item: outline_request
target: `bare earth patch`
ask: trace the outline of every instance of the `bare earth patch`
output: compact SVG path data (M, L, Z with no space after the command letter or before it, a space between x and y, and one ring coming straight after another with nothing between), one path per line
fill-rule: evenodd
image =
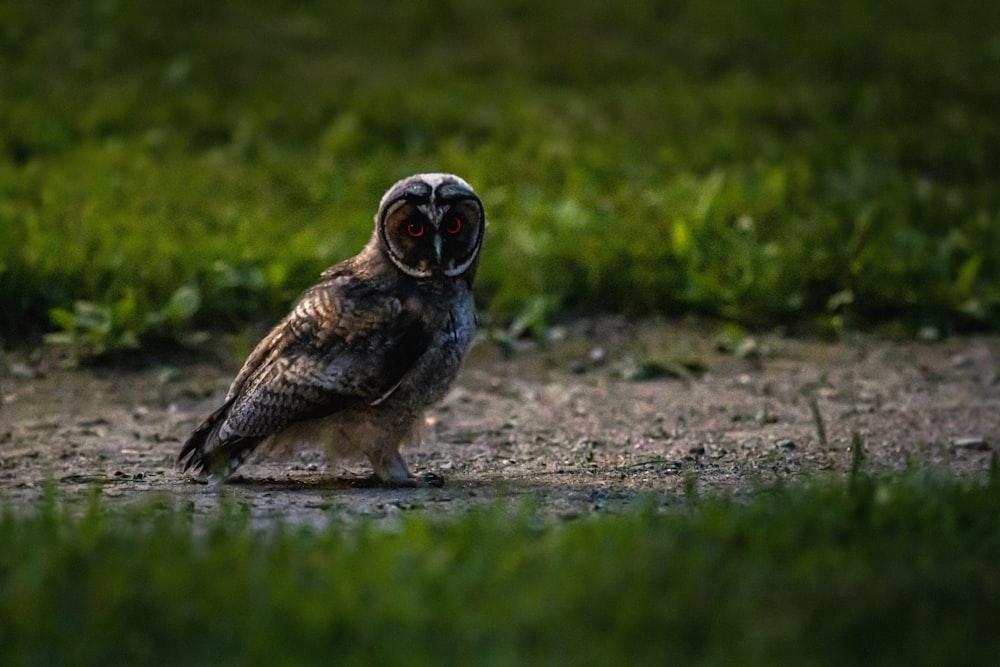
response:
M762 483L844 474L851 466L854 433L864 442L867 469L887 474L916 467L965 478L984 479L1000 442L1000 336L958 338L936 343L894 343L864 338L848 345L767 336L745 345L739 354L718 349L716 333L694 327L652 322L634 325L615 318L578 322L545 347L526 345L506 357L498 346L482 340L473 349L456 387L428 417L423 440L403 450L412 470L437 472L447 479L444 488L404 490L372 487L366 462L327 461L320 451L306 451L287 461L259 460L241 468L233 482L215 487L193 480L174 469L175 458L186 435L223 397L239 363L196 362L131 370L101 368L68 370L9 354L0 362L0 505L19 510L35 507L50 485L68 502L100 490L107 508L154 498L165 507L205 514L226 501L244 505L261 524L276 518L315 525L418 511L443 515L494 502L528 502L559 518L620 509L651 495L664 505L680 502L692 480L700 492L750 493Z

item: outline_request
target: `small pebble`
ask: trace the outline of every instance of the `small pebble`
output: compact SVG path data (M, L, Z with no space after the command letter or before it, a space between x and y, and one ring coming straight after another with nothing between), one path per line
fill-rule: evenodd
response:
M968 436L956 438L952 441L953 446L957 448L969 449L982 451L986 451L990 449L990 444L983 436Z

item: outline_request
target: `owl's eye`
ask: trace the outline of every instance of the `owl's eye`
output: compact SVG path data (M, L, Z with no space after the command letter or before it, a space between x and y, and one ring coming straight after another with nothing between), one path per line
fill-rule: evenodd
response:
M425 231L424 223L418 222L414 222L412 221L407 224L407 231L410 236L415 238L423 235Z
M449 234L456 234L460 231L462 226L462 222L461 218L456 216L450 222L445 228Z

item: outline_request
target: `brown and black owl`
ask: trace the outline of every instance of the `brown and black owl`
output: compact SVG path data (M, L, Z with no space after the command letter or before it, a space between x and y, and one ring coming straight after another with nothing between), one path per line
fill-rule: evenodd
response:
M184 445L177 460L184 470L193 469L224 480L261 444L287 450L301 443L323 443L332 454L362 453L370 460L377 478L388 485L409 486L417 484L399 451L426 409L442 398L456 377L476 326L472 287L486 228L483 204L468 183L453 174L431 173L411 176L394 184L383 197L376 213L374 234L360 253L324 271L320 282L307 290L296 306L254 349L233 382L223 404L196 428Z

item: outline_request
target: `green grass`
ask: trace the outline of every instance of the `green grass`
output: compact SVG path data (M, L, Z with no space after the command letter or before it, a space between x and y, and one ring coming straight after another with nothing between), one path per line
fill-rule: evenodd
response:
M489 509L444 522L410 514L393 530L373 523L316 530L280 524L267 530L253 529L246 514L233 508L201 519L155 506L108 514L96 501L82 516L53 502L31 514L5 512L0 519L0 664L574 664L778 664L987 665L1000 651L995 622L1000 615L1000 490L997 476L985 486L913 476L892 480L855 475L852 481L760 489L751 499L691 498L659 513L652 502L621 515L553 524L532 510Z
M0 326L10 339L42 328L101 350L276 318L323 267L357 251L367 238L378 196L397 178L419 170L452 170L470 179L485 199L491 226L477 289L483 311L499 324L544 301L558 312L698 313L752 325L788 325L835 332L884 322L905 332L927 327L941 332L1000 325L1000 123L1000 8L980 1L844 2L822 7L796 0L596 3L455 2L438 4L320 2L136 3L99 1L3 3L0 12Z

